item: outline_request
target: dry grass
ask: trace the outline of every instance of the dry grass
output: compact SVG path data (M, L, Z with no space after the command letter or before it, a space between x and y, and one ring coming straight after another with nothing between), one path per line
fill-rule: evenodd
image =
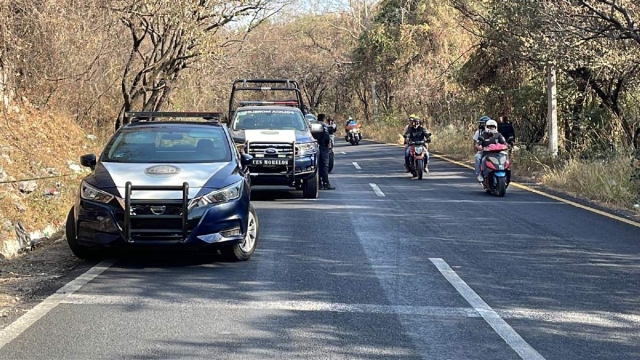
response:
M76 174L69 166L68 160L79 166L79 156L85 153L98 151L101 147L99 140L91 141L87 135L72 119L45 114L26 107L10 113L4 112L0 113L0 179L6 181L40 178L57 174L61 175L72 174L71 176L33 180L37 186L34 192L26 193L20 192L20 182L0 184L0 253L7 257L15 255L17 245L14 225L19 221L28 232L42 231L46 228L56 230L64 223L65 217L74 199L80 180L85 174ZM47 190L56 190L58 195L44 195Z
M513 151L512 160L513 172L515 176L528 179L557 190L579 197L607 205L625 209L631 209L638 194L631 179L632 175L631 159L627 157L621 157L605 161L584 161L572 159L566 160L550 158L542 149L531 151L519 149ZM473 165L473 151L471 145L473 130L450 125L445 127L429 129L433 134L429 149L434 151ZM399 135L402 129L396 126L370 125L363 131L363 135L372 140L390 143L402 144L402 139Z
M363 137L371 140L376 141L387 143L398 144L403 144L403 139L401 135L403 130L402 126L392 126L381 124L368 124L362 126L362 133ZM340 134L344 135L343 133Z
M573 194L584 197L617 207L629 208L637 195L630 180L632 175L631 158L620 158L604 161L590 161L570 160L561 168L551 169L544 174L543 182L551 187L561 189Z
M473 129L466 132L457 127L452 125L439 128L428 129L432 134L432 141L429 145L430 150L449 155L449 156L472 161L473 157L471 142L471 138L473 134ZM363 128L363 135L369 139L386 143L403 144L403 139L401 135L404 125L398 125L370 124Z

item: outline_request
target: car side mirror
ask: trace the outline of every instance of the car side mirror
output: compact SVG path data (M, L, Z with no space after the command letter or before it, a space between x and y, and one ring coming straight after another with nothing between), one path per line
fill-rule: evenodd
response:
M232 136L232 140L237 144L243 144L247 141L246 140L244 137L236 136Z
M322 124L318 123L312 123L310 127L311 129L311 133L314 134L321 134L324 130L324 128Z
M88 154L80 157L80 162L82 166L90 168L92 170L94 170L97 163L96 155L94 154Z
M244 153L242 154L241 155L241 164L243 167L246 166L250 165L253 158L253 156L249 154Z

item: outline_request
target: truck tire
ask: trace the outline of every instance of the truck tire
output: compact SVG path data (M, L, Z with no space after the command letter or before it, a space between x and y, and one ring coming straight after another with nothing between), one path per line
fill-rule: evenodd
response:
M319 175L317 171L316 172L314 176L314 177L308 180L304 180L303 185L303 197L309 199L314 199L318 197L319 191Z
M333 169L334 165L334 152L332 151L330 152L329 163L329 167L328 172L331 173Z

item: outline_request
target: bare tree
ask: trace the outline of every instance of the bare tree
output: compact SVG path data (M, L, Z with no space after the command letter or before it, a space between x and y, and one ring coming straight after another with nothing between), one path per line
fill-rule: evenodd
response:
M123 72L121 86L123 104L116 123L116 130L124 123L124 114L138 104L145 111L157 111L166 103L181 71L189 67L202 58L215 59L221 55L221 49L237 41L242 41L242 36L283 7L274 0L245 0L235 1L213 0L155 0L151 1L133 0L117 0L111 8L121 14L121 21L131 35L131 48ZM240 19L248 21L236 30L238 37L225 37L221 29Z

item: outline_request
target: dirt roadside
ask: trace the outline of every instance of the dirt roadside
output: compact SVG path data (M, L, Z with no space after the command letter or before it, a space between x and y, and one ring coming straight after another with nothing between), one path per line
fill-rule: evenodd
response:
M64 239L63 233L58 233L42 243L34 250L10 261L0 259L0 329L5 327L18 318L31 308L64 285L90 268L94 264L78 259L73 255Z

